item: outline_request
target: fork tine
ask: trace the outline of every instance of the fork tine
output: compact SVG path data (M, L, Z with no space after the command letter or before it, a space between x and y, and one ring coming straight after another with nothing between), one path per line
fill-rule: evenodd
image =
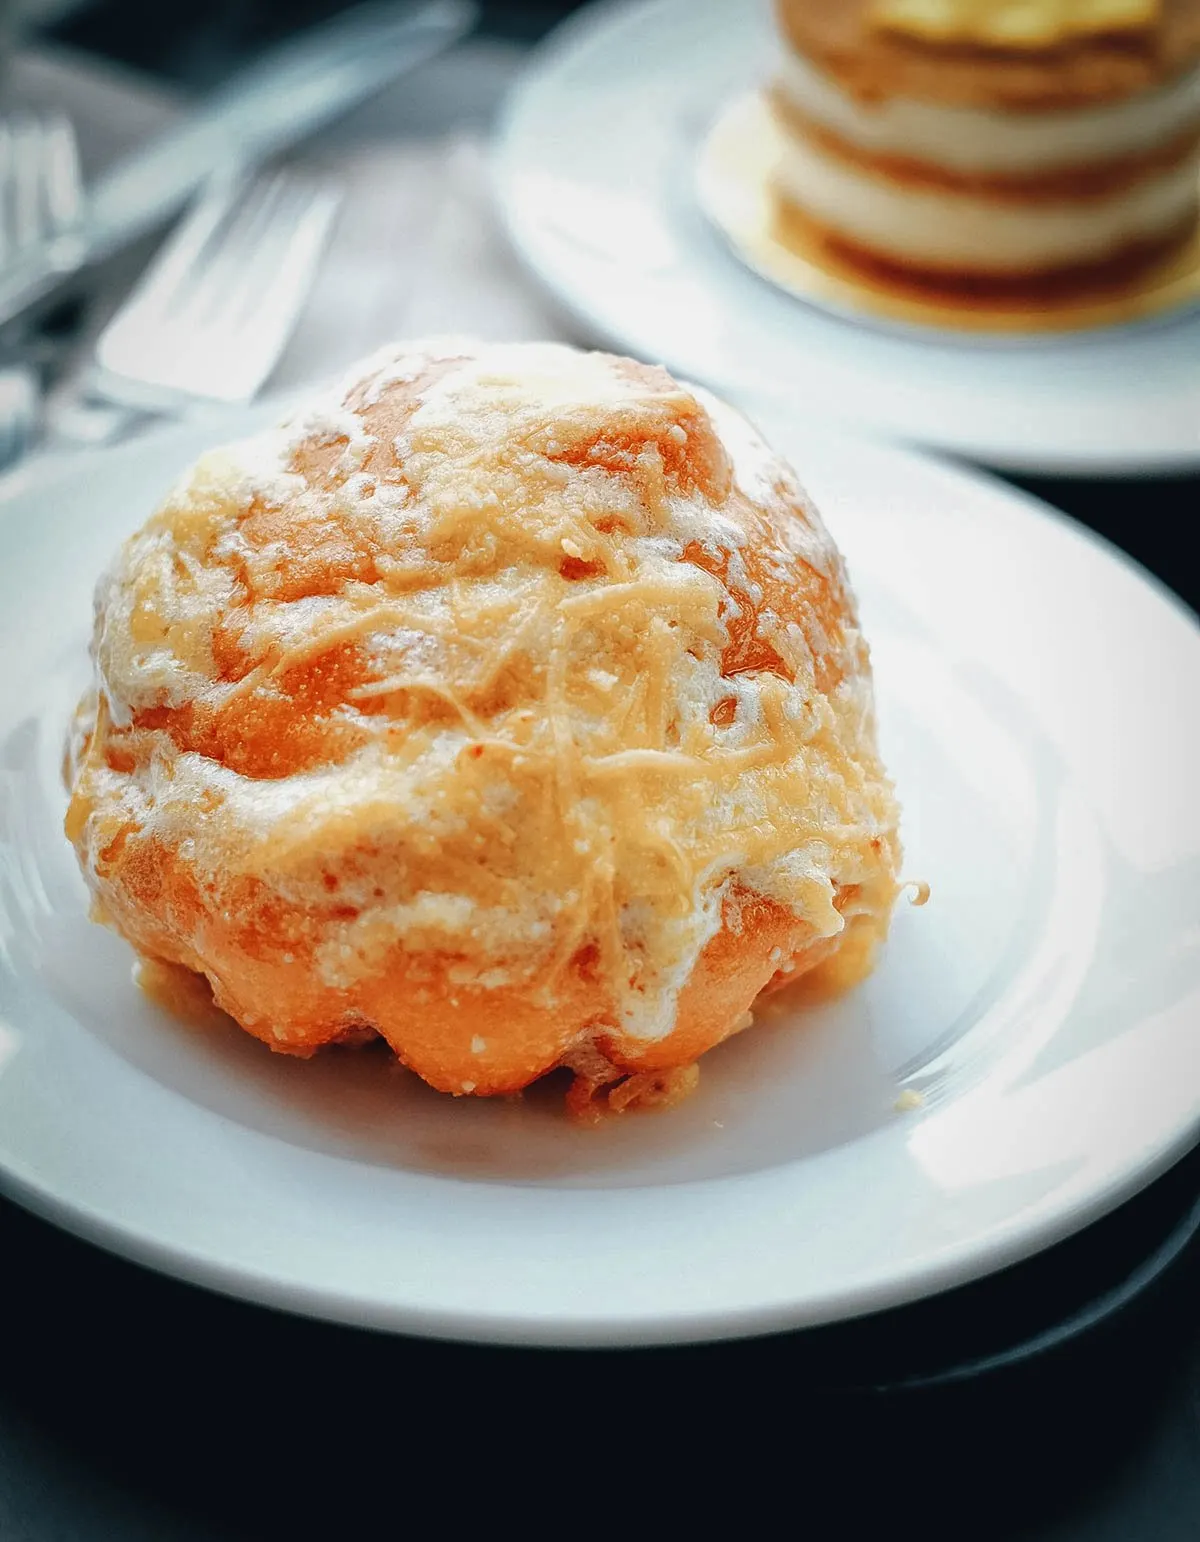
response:
M232 281L216 290L217 306L209 311L203 340L211 357L238 362L246 382L240 395L251 396L281 351L309 286L339 200L329 189L285 175L267 189L262 203L231 242L225 267Z
M278 173L264 179L230 224L220 251L216 255L197 300L203 300L208 325L225 327L254 307L268 286L275 263L294 237L294 229L300 210L295 197L303 185L292 173Z
M82 204L78 156L73 127L65 115L19 113L0 120L0 264L42 241L66 231L77 221Z
M229 209L221 226L215 231L208 251L197 255L200 259L179 313L193 324L214 322L230 294L246 283L246 265L270 228L283 182L283 174L275 174L254 182Z
M246 325L279 278L290 253L302 250L308 223L323 203L316 190L293 179L289 179L276 189L270 222L252 247L246 270L246 283L228 296L225 315L227 326Z
M41 122L33 117L24 117L16 123L13 133L13 233L15 250L19 252L36 245L46 232L42 216L44 179L43 134Z
M9 259L14 249L12 216L10 212L14 177L14 153L12 129L8 121L0 119L0 265Z
M125 307L167 313L177 295L185 291L196 270L204 265L207 256L219 243L222 229L238 199L244 195L245 177L215 179L164 242L130 294Z
M280 355L308 288L340 197L327 187L283 171L235 186L211 190L167 244L135 294L105 330L96 348L96 390L110 398L128 402L182 405L181 397L248 400L255 394Z
M82 211L82 179L76 135L71 120L63 114L52 114L44 123L44 198L51 231L61 234L78 224Z
M286 340L290 317L296 314L310 286L339 201L329 189L308 189L297 218L292 239L282 253L275 270L270 288L261 305L258 324L263 331L276 333L279 338L278 348L280 352Z

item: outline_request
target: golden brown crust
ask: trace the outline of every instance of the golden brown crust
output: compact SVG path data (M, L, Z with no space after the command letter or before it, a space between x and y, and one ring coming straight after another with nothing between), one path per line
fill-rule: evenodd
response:
M545 345L397 350L355 375L341 394L272 434L203 459L131 541L100 588L96 631L97 689L82 704L66 830L107 919L145 955L206 974L218 1005L273 1049L300 1056L374 1032L431 1085L450 1093L507 1094L586 1051L635 1083L617 1103L671 1096L683 1083L669 1076L741 1026L754 997L777 975L812 968L864 917L883 935L896 890L896 806L875 749L868 659L839 557L787 470L734 414L644 365Z
M1033 55L991 49L934 46L872 28L867 21L871 0L775 0L782 35L799 54L815 63L853 94L868 100L899 96L949 105L1036 111L1076 108L1116 101L1166 84L1200 61L1200 0L1164 0L1162 21L1151 38L1085 38Z
M1132 242L1097 262L1070 265L1015 275L1010 271L965 270L960 262L951 268L903 261L863 246L821 222L787 198L776 195L775 235L781 244L806 255L817 250L825 264L851 278L892 294L959 307L979 302L1023 310L1121 292L1145 281L1159 266L1167 264L1191 241L1197 226L1192 217L1163 236Z
M1200 154L1200 127L1188 130L1166 144L1138 154L1079 165L1057 167L1036 173L1017 174L964 170L904 156L868 150L854 144L800 111L785 92L775 87L768 92L771 110L787 132L812 141L827 153L852 166L901 185L957 193L1002 204L1061 204L1108 198L1155 176L1175 169Z

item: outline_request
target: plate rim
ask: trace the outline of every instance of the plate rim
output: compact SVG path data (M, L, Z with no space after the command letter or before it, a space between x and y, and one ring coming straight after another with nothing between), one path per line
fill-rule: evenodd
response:
M520 200L513 195L520 118L554 71L599 34L657 11L683 10L683 0L597 0L568 16L534 47L521 73L506 94L488 150L488 168L499 219L509 245L561 312L597 344L618 353L646 353L645 346L589 306L586 293L566 280L561 269L547 260L521 217ZM1099 476L1136 480L1200 474L1200 427L1194 446L1140 456L1131 450L1108 451L1102 441L1085 451L1071 449L1023 451L1019 445L954 443L908 435L897 426L862 422L847 411L825 419L839 435L864 435L902 449L972 460L986 468L1019 475L1084 479ZM949 338L946 332L877 322L811 304L787 293L741 260L696 201L693 167L690 195L727 261L762 288L851 331L872 333L918 351L939 346L960 354L998 352L1026 355L1117 337L1163 333L1190 315L1200 328L1200 305L1195 304L1126 324L1027 338L970 334ZM709 377L704 383L743 406L760 405L740 399L727 381ZM671 372L690 373L679 361L664 359ZM725 102L709 112L706 126L710 129Z
M1007 1238L979 1257L979 1267L966 1272L948 1259L907 1277L905 1290L864 1289L847 1298L848 1310L799 1315L786 1304L749 1307L738 1311L691 1312L670 1318L605 1316L552 1319L379 1304L310 1285L283 1284L265 1272L206 1258L193 1249L173 1248L136 1229L45 1192L0 1164L0 1195L35 1216L108 1253L170 1279L235 1300L321 1322L443 1342L518 1349L614 1350L682 1347L765 1338L852 1323L884 1315L1000 1275L1079 1235L1143 1193L1200 1145L1200 1128L1178 1142L1165 1145L1146 1168L1095 1199L1094 1203L1039 1229L1033 1248L1024 1239Z
M549 1320L501 1311L490 1316L453 1309L441 1313L422 1306L370 1303L320 1287L297 1287L268 1274L205 1257L194 1249L170 1247L139 1229L46 1187L7 1159L0 1161L0 1189L28 1210L112 1252L169 1275L221 1293L321 1319L455 1341L533 1346L598 1347L688 1343L757 1336L871 1315L989 1276L1081 1231L1149 1185L1200 1140L1200 1118L1187 1127L1172 1129L1134 1164L1073 1206L1050 1211L1031 1225L1027 1214L995 1232L967 1264L953 1247L881 1285L868 1283L844 1294L836 1312L822 1304L797 1312L795 1304L773 1302L742 1309L635 1317L623 1314ZM837 435L849 448L937 479L949 493L957 486L985 490L989 501L1013 505L1058 527L1067 537L1093 547L1169 607L1200 640L1200 624L1194 611L1172 590L1114 544L1023 489L1012 487L995 475L961 466L946 458ZM31 463L0 481L0 546L24 497L43 496L60 480L86 480L90 469L111 465L114 455L134 464L146 445L144 439L111 451L78 455L52 466ZM201 438L212 442L232 431L249 432L278 416L293 397L268 399L252 410L230 409L201 424L170 427L150 436L161 449L178 444L181 462ZM709 1186L730 1179L696 1180Z

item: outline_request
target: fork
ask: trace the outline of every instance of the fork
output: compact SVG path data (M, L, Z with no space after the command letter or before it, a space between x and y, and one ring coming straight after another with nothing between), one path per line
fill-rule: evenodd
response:
M212 184L164 244L145 274L98 338L91 365L76 395L59 405L52 416L51 432L56 443L106 444L135 430L152 417L181 417L200 404L235 404L251 402L267 379L287 343L309 291L341 197L329 184L279 169L256 177L223 177Z
M76 140L71 121L62 114L39 115L24 113L0 119L0 266L17 260L30 249L60 239L69 239L82 211L81 177ZM0 368L0 468L18 457L35 434L40 410L40 384L35 366L38 349L30 337L10 329L7 338L15 342L15 361Z
M82 199L78 152L71 121L63 114L38 115L23 113L0 119L0 264L10 262L30 248L66 233L80 218Z

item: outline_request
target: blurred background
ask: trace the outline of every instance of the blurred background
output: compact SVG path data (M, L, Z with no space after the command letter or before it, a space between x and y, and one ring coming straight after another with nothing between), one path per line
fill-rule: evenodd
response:
M287 390L337 370L385 338L449 331L515 338L549 337L594 344L598 335L567 314L518 261L503 233L487 169L487 140L499 107L521 76L531 48L582 5L580 0L478 0L478 24L464 42L394 79L289 148L290 160L330 180L340 205L305 305L297 305L279 356L260 384L263 391ZM74 125L85 184L181 119L189 99L200 98L280 42L354 9L346 0L183 0L153 7L136 0L0 0L8 62L0 81L0 116L30 112L66 115ZM1195 603L1194 570L1178 561L1177 523L1194 509L1198 482L1190 475L1158 474L1153 501L1138 496L1138 519L1128 518L1128 484L1085 471L1060 478L1029 464L1008 476L1116 540ZM0 381L0 462L13 463L5 447L10 403L51 416L64 391L75 391L102 329L147 267L156 243L147 235L82 284L65 333L73 346L56 353L53 370L33 385ZM37 437L22 429L12 444L33 444Z
M568 0L487 0L461 10L465 37L446 36L425 57L378 70L343 56L343 99L317 125L278 134L278 156L248 155L251 166L285 167L289 208L272 210L275 249L295 277L290 295L273 292L277 336L245 337L248 372L244 390L219 382L228 402L300 388L328 376L389 338L453 331L514 338L577 335L566 328L511 254L500 230L486 168L486 142L497 112L533 45L576 7ZM32 251L53 232L21 220L29 201L71 206L135 154L155 148L186 119L187 109L294 39L317 53L343 16L372 8L329 0L221 0L149 7L131 0L0 0L0 277L19 271L22 242ZM126 415L94 411L97 380L154 387L157 420L205 409L211 379L171 379L179 399L162 397L163 359L150 357L162 317L138 308L138 284L154 283L156 255L166 259L172 233L194 247L206 219L217 220L223 237L247 210L197 207L195 229L175 224L183 201L67 284L47 324L36 309L0 317L0 469L42 452L117 441L132 427ZM75 140L76 187L54 190L63 162L56 136L64 128ZM384 27L424 6L378 5L366 27ZM270 243L259 241L254 260L266 265ZM226 240L226 256L244 273L246 265ZM256 297L243 285L240 300L254 311ZM214 332L208 350L215 357L223 340ZM406 53L392 40L381 57ZM177 180L171 162L158 184ZM138 175L139 190L157 181ZM115 352L106 330L116 325Z
M47 36L144 71L184 87L200 88L215 82L246 55L295 29L324 19L350 7L336 0L192 0L176 5L149 7L136 0L27 0L18 9ZM535 41L584 0L481 0L481 34L521 42Z
M457 330L497 337L593 340L532 280L505 240L486 175L487 131L535 45L582 0L482 0L472 37L385 86L301 143L291 164L339 199L279 337L263 337L258 372L244 395L304 387L391 338ZM0 1527L3 1542L193 1536L178 1524L179 1495L191 1487L174 1426L157 1415L192 1377L217 1379L239 1331L264 1348L244 1378L265 1403L277 1382L281 1406L317 1339L318 1329L218 1299L201 1298L74 1242L0 1201L0 1254L22 1262L9 1272L10 1320L23 1326L0 1384L0 1504L8 1487L44 1524L21 1534ZM975 1403L930 1401L926 1424L912 1418L913 1403L872 1405L880 1452L894 1455L897 1509L938 1496L946 1514L947 1451L955 1441L963 1488L1023 1514L998 1536L1054 1542L1190 1542L1200 1534L1200 1351L1195 1340L1194 1267L1171 1310L1148 1311L1129 1340L1128 1360L1148 1384L1126 1397L1133 1371L1097 1350L1083 1367L1071 1364L1030 1385L986 1387ZM0 0L0 115L66 115L75 126L84 183L179 123L188 98L209 92L273 44L352 8L327 0ZM0 464L41 452L32 418L59 415L58 432L73 443L115 441L131 426L125 413L79 400L106 329L121 312L162 242L161 226L107 259L51 321L52 343L19 335L0 363ZM1126 549L1194 606L1200 597L1192 534L1200 479L1184 473L1143 478L1008 476ZM109 1388L124 1383L143 1393L143 1439L154 1449L175 1516L152 1514L145 1473L112 1479L142 1454L108 1407ZM385 1364L404 1377L399 1350L328 1330L320 1367L333 1383L359 1366L364 1384ZM698 1355L678 1380L681 1428L710 1391L710 1362ZM1150 1245L1136 1230L1123 1242L1110 1228L1080 1274L1090 1282L1099 1256L1138 1263ZM155 340L142 312L117 333L128 374L162 364L129 345ZM837 1424L823 1402L814 1421L832 1447L862 1439L862 1408L854 1404ZM510 1385L481 1352L430 1348L427 1361L442 1378L447 1358L486 1374L492 1389ZM740 1360L748 1389L780 1377L770 1344ZM1195 1198L1195 1161L1165 1212L1172 1226ZM56 1294L64 1280L106 1320L104 1333ZM137 1360L147 1321L171 1325L157 1341ZM256 1449L241 1433L219 1462ZM253 1536L279 1536L278 1520L263 1521ZM374 1467L392 1483L394 1451ZM214 1494L232 1493L236 1477L213 1481ZM1040 1312L1046 1298L1040 1284L1029 1296ZM1048 1505L1059 1494L1061 1525Z

